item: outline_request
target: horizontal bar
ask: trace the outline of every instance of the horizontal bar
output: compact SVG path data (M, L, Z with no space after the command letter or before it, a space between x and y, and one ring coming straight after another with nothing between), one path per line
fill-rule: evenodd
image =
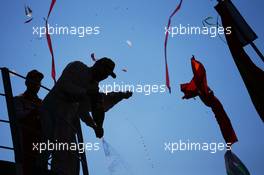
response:
M7 123L11 123L7 120L4 120L0 119L0 122Z
M1 96L5 96L5 94L1 93L0 94Z
M10 73L24 79L25 79L27 78L19 74L8 69L9 73ZM48 91L50 91L50 89L42 85L40 85L42 88ZM0 68L0 69L4 69L2 68Z
M3 146L0 145L0 148L4 149L13 150L14 150L14 148Z

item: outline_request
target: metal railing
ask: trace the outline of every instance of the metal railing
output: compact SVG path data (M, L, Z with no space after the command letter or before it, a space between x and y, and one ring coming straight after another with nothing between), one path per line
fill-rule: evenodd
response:
M20 141L19 142L20 139L18 135L18 131L16 126L18 126L18 124L16 120L16 112L14 106L13 98L12 87L10 79L10 74L12 74L23 79L27 78L15 72L11 71L7 68L3 67L5 68L0 68L1 70L2 77L4 89L4 93L0 93L0 96L4 96L6 100L7 109L9 121L7 120L0 119L0 122L9 124L10 125L11 135L13 143L13 148L6 146L4 146L0 145L0 149L4 149L14 151L15 163L16 171L16 175L23 175L22 170L22 166L21 149L19 145ZM82 166L83 175L89 175L89 174L85 151L81 153L79 153L80 157L78 156L79 161L81 162ZM83 143L83 137L81 129L80 120L79 120L77 128L75 129L77 132L77 137L78 143ZM50 91L50 89L42 85L40 87L48 91ZM71 125L67 123L66 121L66 124Z

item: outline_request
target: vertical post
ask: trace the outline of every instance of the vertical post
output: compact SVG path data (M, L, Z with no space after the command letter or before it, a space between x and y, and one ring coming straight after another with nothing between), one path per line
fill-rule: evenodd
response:
M16 169L16 175L22 175L22 162L20 145L19 138L19 134L17 129L16 120L16 115L13 100L13 96L11 84L10 79L9 70L6 68L1 68L2 77L4 88L6 102L7 106L7 110L9 118L10 124L11 133L13 144L14 149L14 153Z
M83 175L89 175L88 166L86 156L85 151L82 153L80 153L81 159L82 168L83 172ZM79 120L77 129L77 133L78 143L83 143L83 137L81 127L80 120Z

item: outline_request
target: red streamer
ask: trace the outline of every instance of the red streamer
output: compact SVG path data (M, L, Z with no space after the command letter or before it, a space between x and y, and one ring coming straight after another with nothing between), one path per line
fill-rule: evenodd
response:
M168 65L167 56L167 45L169 32L167 30L166 33L164 45L165 61L166 77L166 85L169 90L170 94L171 92L170 80L169 75ZM168 21L167 28L168 29L170 28L172 16L173 17L181 7L182 3L183 0L181 0L179 4L178 4L176 8L170 16Z
M224 108L221 103L214 94L212 90L209 87L207 83L206 76L206 71L203 65L193 57L192 58L191 60L193 73L194 74L193 78L189 83L181 84L181 90L184 94L183 99L188 99L193 98L197 96L199 96L203 103L207 106L211 108L219 125L221 131L226 143L230 143L232 144L238 141L235 131L234 131L231 123L227 114L224 109Z
M49 11L46 19L46 36L49 49L50 52L52 57L52 63L51 74L52 78L54 81L55 84L56 82L56 76L55 61L53 49L52 44L51 38L49 33L48 32L48 20L52 11L53 8L56 2L56 0L52 0L51 4L50 5Z

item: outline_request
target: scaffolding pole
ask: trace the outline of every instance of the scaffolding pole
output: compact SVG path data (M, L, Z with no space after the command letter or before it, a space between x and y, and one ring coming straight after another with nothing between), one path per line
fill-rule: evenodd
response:
M14 151L15 163L16 171L16 175L23 175L22 170L22 163L21 150L20 148L18 131L16 127L16 115L14 107L13 98L12 88L11 85L10 76L8 68L1 68L2 77L4 88L5 97L7 106L7 110L10 123L11 134L13 142Z

